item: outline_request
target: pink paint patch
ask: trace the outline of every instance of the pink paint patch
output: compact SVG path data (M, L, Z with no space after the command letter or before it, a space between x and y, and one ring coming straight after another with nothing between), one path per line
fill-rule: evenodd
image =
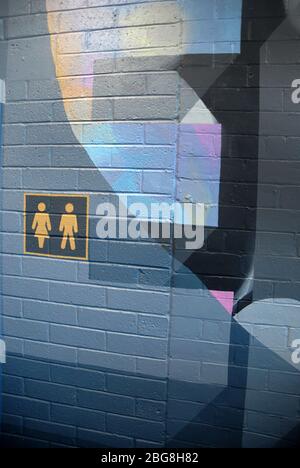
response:
M233 311L234 297L234 292L228 291L214 291L210 290L211 295L221 304L230 315L232 315Z
M198 135L200 143L205 147L209 156L220 158L221 156L222 127L220 124L199 124L193 126L196 134Z

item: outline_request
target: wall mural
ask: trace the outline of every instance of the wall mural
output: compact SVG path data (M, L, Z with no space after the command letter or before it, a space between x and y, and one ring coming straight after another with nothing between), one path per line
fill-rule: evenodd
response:
M25 353L15 352L6 368L6 375L22 375L31 380L31 363L46 364L55 383L74 386L79 393L78 405L86 418L80 418L69 407L61 411L54 388L51 418L57 423L78 426L77 445L127 443L110 437L132 437L133 445L176 446L287 446L296 443L299 429L294 379L298 379L299 365L291 360L291 340L297 338L299 298L297 253L289 250L289 235L298 236L299 218L297 206L297 167L288 173L281 162L298 158L294 124L282 109L285 91L275 94L274 89L289 86L296 77L297 47L284 38L298 38L298 22L288 17L282 0L216 0L138 1L129 5L104 5L61 11L54 0L46 0L37 23L49 43L45 49L54 68L46 70L43 79L58 80L59 95L52 107L54 121L66 126L48 138L38 135L35 144L50 142L52 168L76 173L76 185L70 192L88 193L90 198L89 262L79 264L71 287L67 280L60 294L49 287L50 301L76 306L76 323L69 323L69 328L79 326L88 333L107 331L104 351L95 335L69 336L67 325L63 334L54 328L50 337L65 348L57 358L51 355L51 342L45 352L39 342L25 347ZM148 208L154 203L204 205L204 246L187 250L185 239L167 238L134 239L111 236L105 240L97 238L99 203L123 204L125 194L130 207L139 202ZM11 41L8 51L8 76L13 81L31 55ZM33 178L26 194L45 190L50 197L57 187L45 176L42 189L39 180ZM47 400L47 371L39 368L44 387L36 385L30 397ZM108 429L92 416L92 410L108 412ZM154 217L151 221L177 228L174 219L158 219ZM102 373L107 380L98 401L96 394ZM34 317L34 298L30 298L30 307L23 306L29 317ZM15 400L7 403L6 414L15 414ZM282 39L286 48L278 58L278 44ZM46 431L37 425L29 434L38 434ZM87 382L87 374L92 370L96 382ZM72 362L71 347L76 348L76 363ZM22 271L31 271L25 258ZM39 297L37 303L40 310L46 303ZM48 90L36 92L41 100ZM279 373L285 375L285 383L279 382ZM291 60L282 67L282 56ZM288 238L283 248L281 233ZM30 361L23 372L23 359ZM109 288L103 299L102 286ZM11 433L11 422L4 432ZM147 424L137 424L145 417ZM101 431L103 442L97 438Z
M218 119L209 91L226 71L229 79L231 73L227 63L216 67L214 56L240 53L242 1L237 1L230 5L230 19L215 19L213 5L210 1L185 0L176 2L139 4L132 5L124 11L115 7L106 8L100 16L87 10L79 16L77 12L62 15L51 11L51 3L47 2L48 8L48 24L51 35L51 47L66 114L74 134L113 193L134 192L134 174L115 170L131 167L140 171L152 167L146 147L134 147L131 143L141 143L140 136L142 128L158 140L161 134L173 136L174 147L169 151L165 174L160 183L171 188L166 201L171 204L176 198L183 201L187 199L193 203L204 203L206 208L205 225L209 228L219 228L222 134L222 118ZM164 76L156 91L157 97L144 102L144 107L133 113L129 103L128 108L118 109L114 103L114 122L105 123L110 114L103 118L108 104L101 96L119 96L144 95L151 79L158 81L159 76ZM229 313L233 313L234 290L227 286L225 291L212 283L211 294L222 304ZM182 265L180 272L187 276L198 272L191 267L192 263L201 263L192 255L174 251ZM183 280L194 288L203 289L203 282L196 278ZM158 199L141 193L137 200L149 205ZM102 73L111 75L109 89L103 87ZM169 101L158 96L167 88L170 95ZM147 76L146 70L159 70L155 76ZM169 252L165 252L165 264L170 263ZM164 108L162 113L157 113L156 104ZM64 78L74 74L74 68L77 76L71 80ZM131 74L119 75L122 70L128 70ZM149 21L154 26L142 26L143 20L146 25ZM179 99L179 110L174 104ZM139 151L144 157L136 158ZM176 288L181 287L175 278ZM114 26L113 32L105 30ZM94 189L102 190L103 184ZM182 263L181 256L188 258ZM84 122L83 132L81 126L79 122Z

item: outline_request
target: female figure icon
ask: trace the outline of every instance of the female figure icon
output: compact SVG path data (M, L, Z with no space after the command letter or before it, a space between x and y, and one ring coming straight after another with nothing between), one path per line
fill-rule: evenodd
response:
M45 244L46 239L49 239L49 232L50 232L52 228L50 218L48 213L45 213L46 209L46 204L42 202L38 204L38 213L35 214L32 226L32 229L35 233L34 238L35 236L38 240L38 244L40 249L43 249Z
M63 238L61 244L61 250L65 250L67 245L68 239L70 244L70 248L72 251L76 250L76 244L75 240L74 235L78 233L78 227L77 216L73 214L74 210L74 206L72 203L68 203L65 207L66 214L62 215L61 222L60 221L59 231L63 233Z

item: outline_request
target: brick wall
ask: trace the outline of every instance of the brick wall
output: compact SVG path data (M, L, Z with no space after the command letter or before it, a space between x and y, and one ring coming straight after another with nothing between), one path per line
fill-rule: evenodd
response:
M291 103L291 82L300 76L297 63L298 32L279 0L241 1L209 0L164 1L94 0L10 0L0 4L6 89L2 175L2 276L3 332L7 347L7 362L3 367L2 445L18 446L177 447L206 446L285 446L296 445L299 409L299 367L291 362L291 342L299 337L299 215L297 202L298 186L298 106ZM204 248L192 253L172 240L99 240L96 235L97 204L115 200L119 194L127 194L130 201L183 201L187 198L208 205ZM23 199L25 193L90 193L90 260L86 262L23 255ZM288 3L292 13L297 2Z

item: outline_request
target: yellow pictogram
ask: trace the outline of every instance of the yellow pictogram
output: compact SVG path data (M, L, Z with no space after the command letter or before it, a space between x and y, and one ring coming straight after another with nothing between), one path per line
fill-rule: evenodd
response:
M65 207L66 214L62 215L60 224L59 231L63 233L63 238L61 244L61 250L65 250L67 245L68 239L70 244L70 248L72 251L76 250L76 244L75 240L74 235L78 233L78 226L77 215L73 214L74 210L74 206L72 203L68 203Z
M24 193L24 254L56 258L74 260L88 260L89 242L89 196L85 194L53 193Z
M44 211L46 211L46 207L45 203L41 202L38 206L38 212L35 214L32 226L32 230L36 233L34 235L38 240L38 245L41 250L42 248L43 250L46 239L49 239L49 233L52 229L49 214Z

